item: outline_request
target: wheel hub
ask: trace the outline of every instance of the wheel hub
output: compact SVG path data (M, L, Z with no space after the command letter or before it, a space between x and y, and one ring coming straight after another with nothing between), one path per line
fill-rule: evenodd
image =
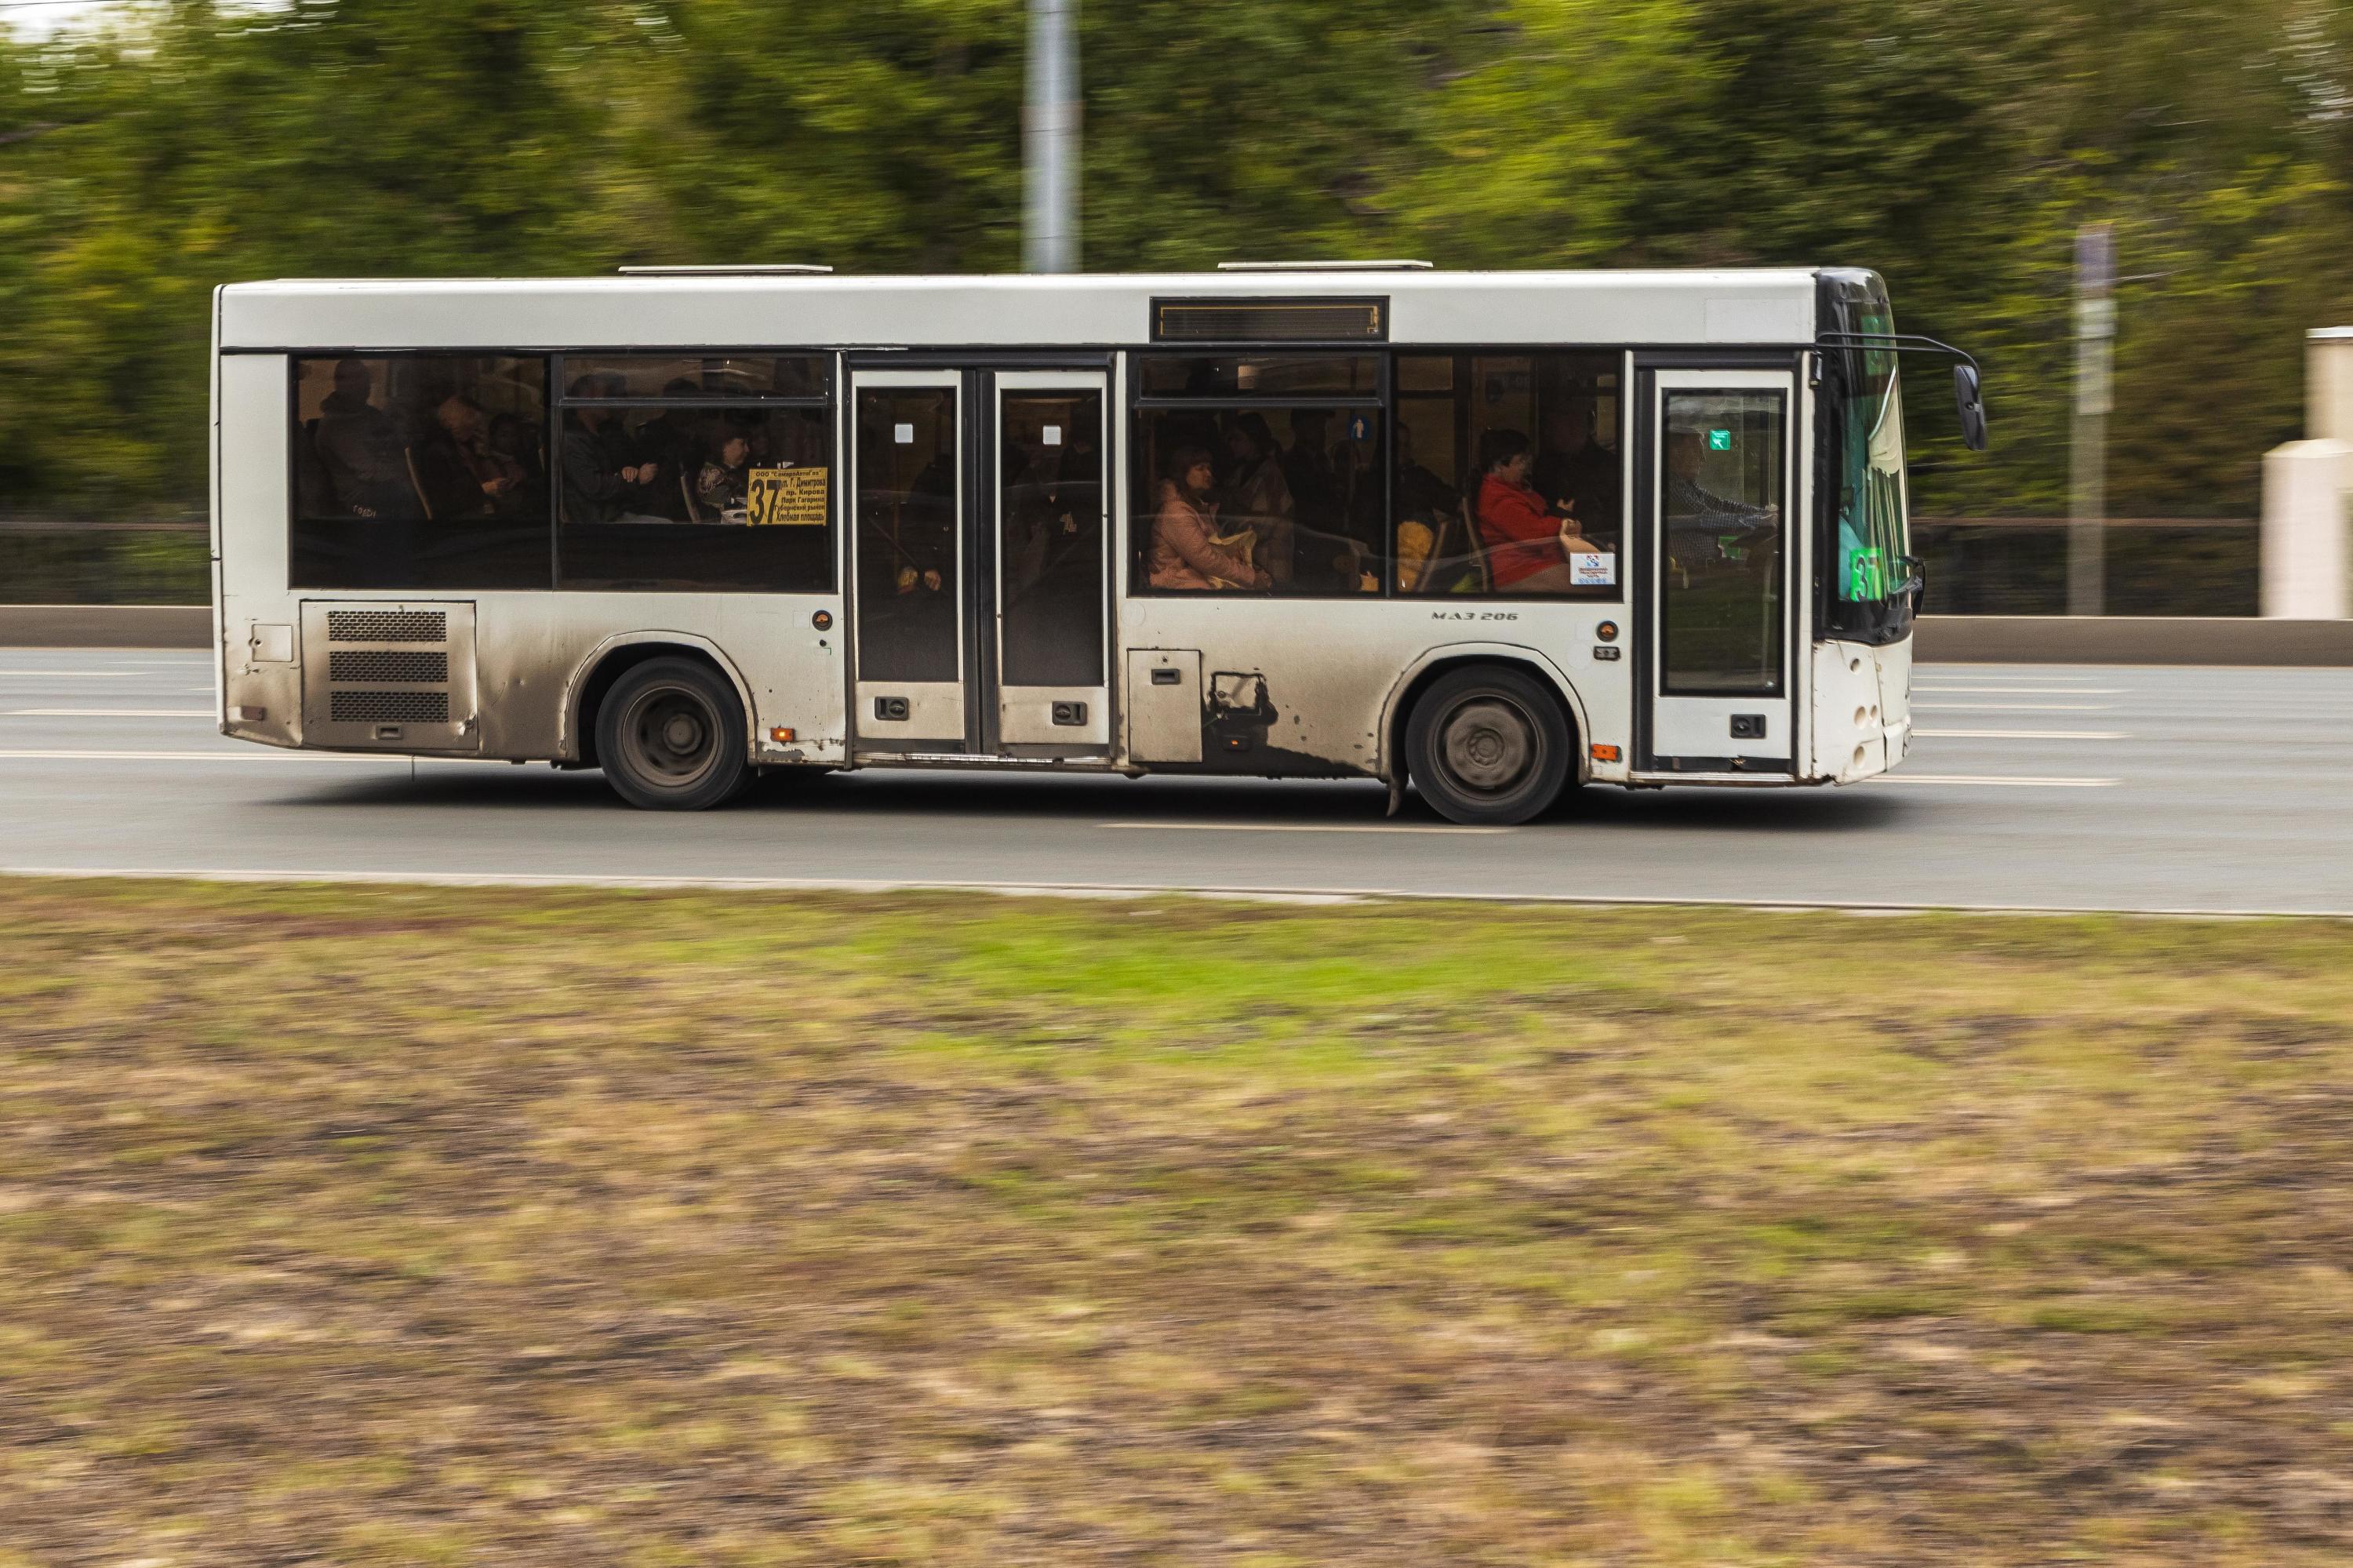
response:
M1532 726L1517 709L1498 700L1485 699L1466 704L1451 715L1442 733L1443 758L1450 772L1464 786L1483 792L1497 792L1510 788L1528 771L1536 749Z
M717 763L716 728L702 700L688 691L658 688L639 695L622 730L636 755L634 760L641 770L670 787L689 786Z

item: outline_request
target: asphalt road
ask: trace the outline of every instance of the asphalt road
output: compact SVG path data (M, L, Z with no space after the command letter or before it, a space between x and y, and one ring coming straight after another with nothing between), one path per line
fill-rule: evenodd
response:
M0 871L849 885L934 885L1873 906L2353 913L2353 670L1926 665L1915 683L1920 741L1893 779L1837 790L1586 789L1545 821L1509 831L1454 829L1415 802L1389 821L1381 785L873 773L823 778L702 815L642 814L621 807L595 775L510 766L289 754L225 740L212 731L210 676L200 653L0 648Z

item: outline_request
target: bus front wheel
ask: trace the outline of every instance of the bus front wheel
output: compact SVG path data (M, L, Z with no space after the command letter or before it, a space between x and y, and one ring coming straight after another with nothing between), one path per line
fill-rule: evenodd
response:
M1571 770L1571 736L1557 703L1535 679L1506 669L1474 667L1444 674L1414 705L1407 726L1407 760L1411 781L1441 816L1462 824L1509 825L1527 821L1548 809L1557 798Z
M721 804L740 791L750 779L744 707L727 680L708 666L684 658L656 658L630 669L607 694L597 710L597 756L608 783L629 804L644 809L700 810Z

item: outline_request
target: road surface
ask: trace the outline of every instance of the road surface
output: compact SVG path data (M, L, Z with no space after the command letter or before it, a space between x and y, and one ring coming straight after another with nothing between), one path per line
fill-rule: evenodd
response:
M702 815L642 814L619 806L594 773L474 764L275 752L214 734L205 656L164 651L0 650L0 870L862 886L926 885L1957 907L2353 913L2353 670L1924 665L1916 680L1915 755L1893 779L1836 790L1586 789L1544 822L1502 831L1445 826L1415 800L1390 821L1379 784L1050 778L1033 775L865 773L821 779Z

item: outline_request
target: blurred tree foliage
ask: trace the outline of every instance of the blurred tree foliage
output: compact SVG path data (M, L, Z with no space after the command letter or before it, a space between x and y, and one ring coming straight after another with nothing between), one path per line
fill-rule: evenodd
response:
M1959 461L1939 375L1914 397L1921 509L1988 513L2064 508L2073 234L2085 221L2116 225L2123 282L2111 492L2118 513L2248 514L2263 450L2299 432L2304 329L2353 319L2353 14L2330 0L1097 0L1083 12L1085 262L1091 270L1196 266L1240 256L1415 253L1454 267L1863 263L1888 274L1904 328L1960 339L1987 361L1999 440L1995 461ZM820 259L849 270L1008 270L1018 257L1022 0L298 0L267 8L135 0L106 33L0 43L0 504L82 512L188 503L205 491L207 293L217 282L269 275L596 273L623 262Z

